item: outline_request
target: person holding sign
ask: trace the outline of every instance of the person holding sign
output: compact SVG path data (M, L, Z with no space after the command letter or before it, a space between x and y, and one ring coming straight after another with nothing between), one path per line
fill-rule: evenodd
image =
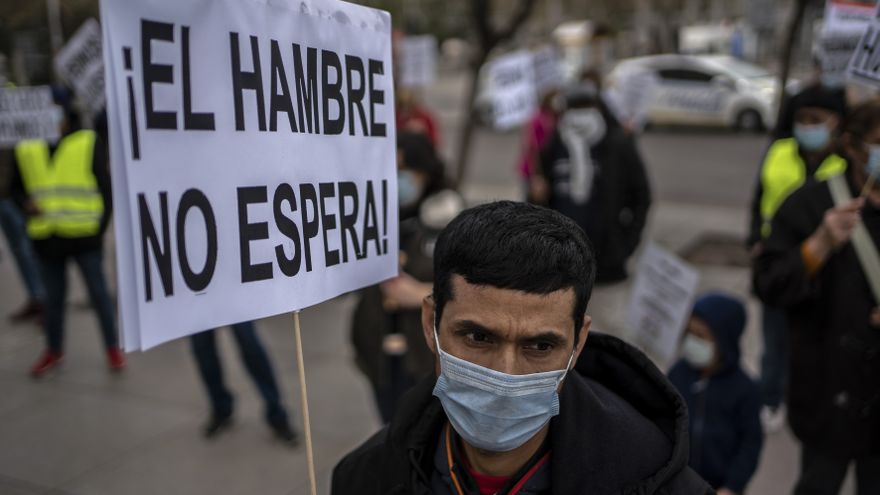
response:
M103 271L103 235L109 222L111 210L110 178L106 164L105 149L93 130L76 130L76 115L72 109L69 92L57 90L52 93L58 109L62 139L51 143L41 139L24 140L17 144L14 152L16 164L12 184L13 196L27 217L27 230L39 259L47 295L44 325L48 347L30 370L33 377L40 377L60 363L63 356L64 310L67 287L66 273L68 260L73 260L81 271L98 319L109 366L112 371L121 371L126 363L117 343L114 307L109 295Z
M740 364L740 339L746 326L746 308L740 300L722 293L709 293L699 298L694 305L681 346L682 357L669 372L669 378L687 403L689 412L691 453L690 465L722 495L742 494L757 468L763 443L763 434L760 419L761 398L758 386L743 370Z
M855 109L847 119L840 140L840 156L846 160L846 173L825 181L805 185L786 200L773 217L770 233L756 262L754 273L755 288L764 303L784 308L790 331L790 361L787 396L789 425L802 444L801 471L794 494L837 494L851 462L855 462L858 494L880 494L880 327L880 262L876 248L880 235L880 189L870 177L880 171L880 101L872 101Z
M846 115L845 101L835 92L816 85L799 94L793 100L794 112L793 136L776 140L768 150L760 171L751 206L750 232L747 244L754 257L760 254L764 239L770 234L772 217L786 198L805 183L824 180L845 170L846 163L835 151L834 141L837 135L840 122ZM777 431L783 426L785 414L783 401L785 377L788 364L786 343L787 333L784 311L765 304L762 310L762 319L764 348L761 364L761 382L764 408L761 415L767 432Z
M406 395L392 423L342 460L333 471L331 494L433 493L438 494L516 493L571 494L634 492L648 494L709 494L711 489L688 465L686 405L660 371L641 353L614 337L590 333L591 318L586 315L596 269L596 257L585 234L572 220L555 211L531 205L504 201L479 206L462 212L439 235L434 254L433 294L422 301L422 328L425 340L434 355L434 372Z

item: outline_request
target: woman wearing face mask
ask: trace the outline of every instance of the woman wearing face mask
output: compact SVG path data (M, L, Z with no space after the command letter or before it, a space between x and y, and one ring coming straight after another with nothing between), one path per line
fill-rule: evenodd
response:
M567 109L561 117L553 136L541 154L542 173L550 185L549 206L571 218L584 229L596 248L598 264L597 283L613 283L627 278L626 261L638 247L651 201L650 189L644 165L634 141L625 135L620 127L602 104L596 86L583 82L566 94Z
M433 275L433 247L440 230L465 206L459 195L447 187L444 167L428 137L418 133L403 132L398 134L398 191L400 227L400 247L401 269L398 277L362 290L352 320L351 336L356 355L356 364L370 381L383 423L389 422L401 395L424 375L433 371L433 358L422 337L420 314L422 299L431 292Z
M860 198L871 174L880 170L880 102L873 101L856 108L847 119L840 138L840 153L847 163L846 173L825 181L806 185L791 195L773 217L770 234L756 263L754 275L755 289L765 303L784 308L789 328L790 360L787 394L789 425L802 444L801 471L794 494L837 494L850 463L855 463L858 494L880 494L880 324L880 311L856 248L865 253L874 250L880 237L880 189L875 185L867 190L867 198ZM854 232L860 232L859 242L854 242Z
M798 105L794 112L793 136L776 140L769 149L763 162L752 201L751 212L750 232L747 244L753 256L760 254L764 239L770 235L772 219L776 211L786 198L805 183L825 180L844 171L846 167L846 161L835 152L834 146L840 122L846 112L844 100L835 92L817 85L811 87L799 94L792 101ZM765 304L762 310L762 321L764 345L761 367L761 384L763 399L762 419L766 430L770 432L780 430L784 422L783 395L787 362L786 325L784 311Z
M670 371L669 378L688 405L691 449L689 465L722 495L742 494L757 467L763 442L763 435L759 417L760 409L760 389L740 366L740 339L746 324L745 306L738 300L726 294L706 294L696 302L682 344L682 357Z

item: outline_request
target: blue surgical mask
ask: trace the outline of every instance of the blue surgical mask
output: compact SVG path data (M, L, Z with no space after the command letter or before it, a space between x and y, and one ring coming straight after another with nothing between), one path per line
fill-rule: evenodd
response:
M398 193L399 205L402 207L406 207L414 205L420 199L421 191L413 172L406 170L400 170L398 173Z
M477 448L493 452L507 452L517 448L536 435L559 411L558 387L568 371L574 356L573 351L565 369L524 375L510 375L477 365L444 352L440 347L435 325L434 332L435 342L440 356L441 372L433 392L439 399L453 428L467 443Z
M801 148L807 151L818 151L826 148L831 140L831 132L827 125L823 124L810 125L800 124L795 124L793 128L793 135Z
M876 178L880 178L880 145L872 144L868 146L869 153L868 160L865 166L865 170L870 176L874 176Z
M820 82L825 88L830 89L840 89L844 87L846 83L845 74L838 72L822 72L820 75Z

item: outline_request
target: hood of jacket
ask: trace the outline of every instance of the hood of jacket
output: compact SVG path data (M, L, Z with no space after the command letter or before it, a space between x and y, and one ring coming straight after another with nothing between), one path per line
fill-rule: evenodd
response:
M576 494L629 493L637 494L664 493L708 493L708 486L688 468L688 421L686 405L674 388L644 354L615 337L591 332L580 358L566 379L560 394L560 414L550 421L552 493ZM372 454L386 460L365 464L388 470L379 475L386 490L375 493L393 493L406 487L407 493L427 493L433 471L432 462L440 429L447 420L442 407L432 392L436 378L430 376L407 393L390 427L371 441L385 444L384 448L376 448ZM340 465L357 462L347 458Z
M746 312L744 304L737 298L721 293L710 293L699 298L695 303L692 314L707 323L716 342L716 347L721 359L721 371L739 367L741 351L740 340L746 326Z

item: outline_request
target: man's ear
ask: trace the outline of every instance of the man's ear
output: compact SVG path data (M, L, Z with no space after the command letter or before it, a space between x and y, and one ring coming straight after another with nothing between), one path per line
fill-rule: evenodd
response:
M435 303L432 295L428 295L422 299L422 308L421 321L423 328L423 334L428 347L434 354L438 353L435 347L434 333Z
M586 315L584 317L583 323L578 336L578 341L576 344L575 353L574 357L572 361L572 368L574 367L578 360L585 346L591 326L592 320L590 316Z

